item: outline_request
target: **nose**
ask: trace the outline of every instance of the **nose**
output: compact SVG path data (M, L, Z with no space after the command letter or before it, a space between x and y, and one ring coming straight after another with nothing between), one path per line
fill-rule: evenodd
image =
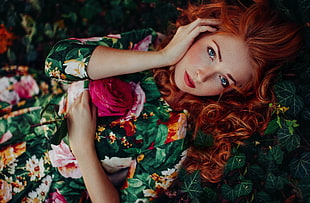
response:
M200 68L196 70L197 81L198 80L200 82L204 82L209 79L212 75L213 77L216 72L212 67L203 67L205 68Z

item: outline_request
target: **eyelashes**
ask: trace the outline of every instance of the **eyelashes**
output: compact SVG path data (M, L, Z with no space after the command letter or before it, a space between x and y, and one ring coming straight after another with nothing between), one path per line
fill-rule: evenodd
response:
M216 57L216 53L214 49L212 47L208 46L207 48L207 52L211 61L215 61L214 60ZM225 88L229 86L229 82L227 78L223 76L219 75L221 76L219 76L221 85Z
M209 56L212 61L216 58L216 53L212 47L207 47L207 52Z
M227 78L223 76L220 75L219 77L220 79L221 85L225 88L229 86L229 82Z

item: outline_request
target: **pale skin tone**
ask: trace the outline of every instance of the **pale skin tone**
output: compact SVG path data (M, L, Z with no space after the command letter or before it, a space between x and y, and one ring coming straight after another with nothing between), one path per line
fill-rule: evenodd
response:
M231 71L227 65L232 64L233 61L226 61L233 53L234 48L245 48L238 38L235 44L237 46L229 49L223 47L227 44L219 42L225 38L217 37L208 39L200 38L192 47L192 44L197 36L204 32L211 33L217 31L213 26L217 25L220 21L213 19L198 19L188 25L180 27L171 41L164 49L158 51L146 52L141 52L125 50L121 50L100 46L97 47L93 53L87 68L88 74L91 79L100 79L108 77L137 72L167 66L175 66L177 71L175 77L178 87L183 91L192 94L201 96L197 92L201 91L206 86L200 85L206 80L208 85L216 85L217 92L225 90L218 75L228 77L229 82L233 82L228 74L234 75L236 81L236 85L242 85L250 76L246 74L244 78L238 76L237 72ZM70 145L75 156L78 162L89 194L92 202L118 202L120 201L118 192L110 181L98 160L94 145L94 139L96 128L96 109L90 103L88 92L83 92L81 96L77 98L68 114L68 129ZM221 52L221 61L213 55L207 45L211 40L214 51L218 53L213 40L220 46ZM203 59L202 53L196 56L196 61L191 61L189 56L198 53L203 52L207 59ZM207 72L212 72L215 79L207 80ZM241 71L247 70L247 63L243 63ZM216 94L214 93L202 92L203 96ZM188 63L193 63L194 69L189 69ZM245 55L235 55L243 59L247 59ZM209 65L205 67L203 65L197 66L205 62ZM187 78L191 78L189 84ZM184 74L188 76L184 79ZM211 70L206 71L208 67Z
M184 56L175 66L175 74L174 76L177 87L183 92L198 96L215 96L220 94L226 87L227 91L230 85L241 86L250 80L252 73L252 71L248 54L248 50L243 40L230 34L224 33L216 33L214 34L207 34L201 37L192 45Z

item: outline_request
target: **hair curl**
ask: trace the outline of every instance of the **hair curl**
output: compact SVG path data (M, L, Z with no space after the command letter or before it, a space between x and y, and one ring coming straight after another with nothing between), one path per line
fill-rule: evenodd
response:
M243 140L256 133L262 134L269 122L272 110L268 104L275 101L275 97L272 90L277 74L277 70L285 63L294 57L300 48L302 43L301 26L289 21L262 1L257 2L246 8L240 5L231 5L225 4L222 0L208 4L198 5L190 5L185 11L184 9L176 23L176 27L188 24L199 18L216 18L222 20L218 28L218 32L229 33L244 40L248 48L250 57L250 62L254 71L251 80L245 85L239 88L234 86L232 91L226 92L218 97L198 97L186 94L180 98L176 97L180 91L175 85L173 78L174 72L174 67L155 70L155 79L161 92L167 101L175 108L184 108L188 110L190 115L189 119L192 132L192 139L194 139L199 129L208 134L212 134L214 138L214 143L211 147L207 147L203 149L197 148L193 145L189 148L186 160L183 164L189 173L199 169L203 178L207 181L214 183L220 181L222 177L224 167L230 156L230 151L234 144L241 144Z

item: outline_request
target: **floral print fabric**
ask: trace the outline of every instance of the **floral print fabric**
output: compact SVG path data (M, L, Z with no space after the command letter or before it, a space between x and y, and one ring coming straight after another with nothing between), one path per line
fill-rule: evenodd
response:
M57 80L61 85L54 80L50 81L38 73L31 73L27 70L20 74L15 69L12 78L6 76L13 70L3 72L0 82L6 85L0 93L1 106L0 129L0 202L85 202L90 201L76 160L70 149L65 130L64 120L67 110L77 95L86 88L92 91L92 98L100 113L95 140L98 157L107 173L112 174L125 168L129 169L125 183L121 187L121 202L148 202L156 199L158 195L166 190L176 178L178 169L185 155L186 113L173 111L161 97L150 71L127 75L95 81L89 81L87 75L87 65L91 55L96 46L100 45L124 49L133 49L141 51L148 51L156 42L156 34L151 28L122 34L96 38L63 40L54 46L47 58L45 70L48 76ZM29 85L29 92L19 91L20 85L14 85L22 82Z

